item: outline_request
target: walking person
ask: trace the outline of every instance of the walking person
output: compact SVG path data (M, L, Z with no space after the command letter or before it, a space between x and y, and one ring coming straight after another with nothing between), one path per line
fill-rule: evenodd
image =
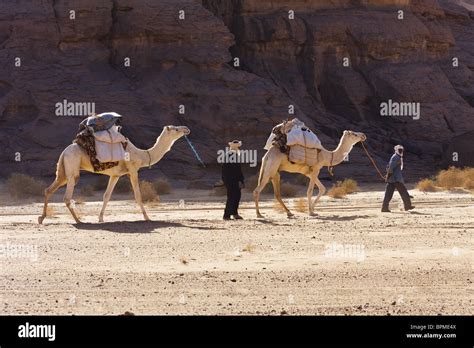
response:
M386 183L387 183L381 212L390 212L389 208L389 204L393 196L395 188L398 191L403 201L405 211L407 211L415 208L411 202L410 196L406 188L402 173L403 169L403 163L404 147L401 145L396 145L394 148L395 152L392 156L388 164L387 168Z
M238 208L241 197L241 190L244 186L244 179L239 158L240 151L239 149L243 142L235 140L229 143L229 151L227 151L225 160L222 166L222 180L227 190L227 199L223 219L226 220L231 220L232 215L235 220L239 219L243 219L238 213Z

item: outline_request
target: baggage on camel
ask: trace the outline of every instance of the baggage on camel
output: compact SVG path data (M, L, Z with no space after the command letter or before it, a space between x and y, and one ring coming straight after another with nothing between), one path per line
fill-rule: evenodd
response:
M274 145L278 146L281 152L288 155L290 162L298 164L304 164L310 166L316 165L318 152L323 148L319 139L303 122L302 122L297 119L290 121L286 121L273 128L272 133L269 137L265 146L264 149L269 150ZM288 125L288 122L293 122L289 129L286 125Z
M119 123L122 116L120 114L113 112L108 112L90 116L84 120L80 124L80 131L87 127L91 127L94 132L106 130Z
M121 115L114 112L109 112L91 116L80 123L80 131L76 136L74 142L81 146L85 150L89 157L95 172L106 170L115 166L121 161L125 159L125 151L127 144L127 138L120 133L120 126L116 125L121 120Z
M95 143L96 153L96 158L102 163L118 161L125 159L125 151L121 143L126 143L126 139L119 131L118 126L113 126L106 130L94 132Z

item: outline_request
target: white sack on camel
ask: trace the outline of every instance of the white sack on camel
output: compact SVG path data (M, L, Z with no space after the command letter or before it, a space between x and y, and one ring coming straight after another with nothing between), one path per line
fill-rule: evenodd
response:
M290 146L299 145L311 149L322 149L321 143L319 139L309 128L305 127L300 127L294 126L287 134L287 145Z
M122 134L118 132L118 127L114 126L109 129L102 131L94 132L96 153L97 155L97 159L101 162L109 162L120 161L125 159L125 151L122 145L122 142L126 142L126 138Z

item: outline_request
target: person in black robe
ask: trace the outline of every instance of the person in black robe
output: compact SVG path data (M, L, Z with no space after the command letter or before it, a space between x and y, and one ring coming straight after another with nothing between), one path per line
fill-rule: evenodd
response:
M241 197L241 190L244 186L244 178L239 160L239 148L242 144L242 141L235 140L229 143L230 150L226 154L225 162L222 165L222 179L227 191L227 198L223 220L230 220L233 215L233 219L243 219L238 213L238 208Z

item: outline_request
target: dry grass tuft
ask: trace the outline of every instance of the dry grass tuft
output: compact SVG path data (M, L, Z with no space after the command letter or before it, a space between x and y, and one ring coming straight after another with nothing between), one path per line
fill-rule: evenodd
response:
M304 213L309 211L308 210L307 199L305 198L300 198L296 200L295 201L294 203L296 211Z
M341 187L345 187L344 188L347 194L353 193L358 191L360 190L356 181L352 179L344 179L341 184Z
M284 213L286 212L282 206L281 206L279 202L275 201L274 202L272 208L276 211L280 213Z
M458 187L462 188L471 189L474 187L474 168L468 168L462 169L454 167L450 167L449 169L440 171L436 177L436 185L444 189L450 190Z
M358 191L360 190L356 181L352 179L346 179L341 182L342 181L339 181L334 185L332 187L328 192L328 194L330 197L338 199L343 198L348 194Z
M245 179L245 187L247 191L252 192L257 187L258 183L258 175L255 175ZM273 191L272 185L270 180L261 192L262 193L272 193Z
M171 185L167 179L161 178L159 178L155 180L154 179L153 184L155 189L158 194L167 194L171 193L172 189Z
M212 196L223 196L227 195L227 191L225 186L215 186L212 190L210 194Z
M346 195L346 193L345 188L336 184L337 185L333 185L331 189L328 192L328 196L338 199L344 198Z
M99 175L96 179L93 185L93 189L96 191L104 191L106 188L108 183L109 177L105 175Z
M83 196L89 197L94 195L94 186L92 185L88 185L81 187L80 192Z
M442 170L432 179L424 179L418 182L416 188L424 192L432 192L440 190L456 190L460 192L465 192L461 189L474 190L474 168L466 168L462 169L454 167L450 167L450 168L446 170Z
M12 197L18 198L22 198L43 196L46 186L43 182L28 175L20 173L12 173L6 182L6 186L9 193Z
M255 246L251 243L250 242L246 244L242 250L242 251L246 252L250 252L249 253L254 251L255 250Z
M49 217L53 218L56 217L56 212L54 208L50 206L48 206L46 212L46 216Z
M128 193L132 192L132 187L129 179L128 176L122 176L118 181L114 189L114 192L119 193Z
M280 186L280 191L282 196L285 197L294 197L296 196L298 191L298 187L297 186L287 182L282 182Z
M140 189L142 197L142 201L145 202L159 202L159 198L153 184L150 182L145 180L141 180L143 181L140 181Z
M419 181L416 186L415 188L423 192L436 192L437 190L437 188L434 181L430 179L424 179L420 181Z

